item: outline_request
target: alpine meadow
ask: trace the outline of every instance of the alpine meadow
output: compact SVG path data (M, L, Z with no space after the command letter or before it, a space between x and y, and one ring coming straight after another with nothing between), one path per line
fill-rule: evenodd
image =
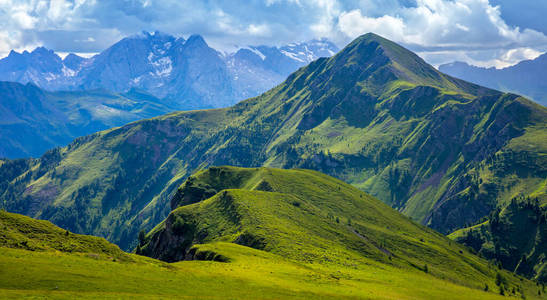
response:
M65 1L61 16L55 1L19 3L10 0L0 6L0 20L6 20L6 35L0 28L0 55L0 92L0 299L505 299L547 299L547 113L541 64L547 45L547 29L530 14L527 19L505 0L368 1L271 1L233 4L211 1L181 4L168 2ZM547 13L547 6L538 3L520 7L520 12L536 10ZM147 33L145 24L166 32ZM190 29L204 32L182 38Z

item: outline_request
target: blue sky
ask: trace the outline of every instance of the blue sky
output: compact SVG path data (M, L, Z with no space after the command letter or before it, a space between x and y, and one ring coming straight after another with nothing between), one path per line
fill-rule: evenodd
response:
M202 1L170 0L155 1L151 0L0 0L0 50L0 56L5 56L12 49L20 50L43 46L59 52L93 53L103 50L121 38L143 31L160 31L184 37L194 33L202 34L213 47L229 51L237 46L262 44L277 45L323 37L329 38L341 47L359 35L369 32L375 32L402 44L415 51L429 62L436 65L455 60L463 60L477 65L503 67L525 59L533 58L547 50L547 22L542 21L547 13L547 1L485 0L261 0Z

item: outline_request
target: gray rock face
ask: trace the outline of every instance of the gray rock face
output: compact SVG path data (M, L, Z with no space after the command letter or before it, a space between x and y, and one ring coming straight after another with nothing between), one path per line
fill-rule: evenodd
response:
M150 33L144 32L124 39L92 58L83 58L71 53L63 59L52 51L41 47L31 52L19 53L12 51L9 56L0 61L0 80L17 82L25 84L31 82L40 87L49 91L103 89L115 92L126 92L133 88L145 91L163 100L165 104L178 109L193 109L227 107L241 100L258 95L280 83L291 73L297 69L320 57L333 55L339 49L327 40L315 40L305 43L291 44L282 47L252 46L239 49L236 53L224 54L208 46L204 39L198 35L192 35L187 40L158 32Z
M251 46L239 49L237 52L227 56L225 60L231 76L232 84L237 99L244 99L256 96L280 83L290 74L300 68L321 57L329 57L338 52L338 48L332 43L327 40L323 39L321 40L313 40L305 43L291 44L280 47L256 46Z
M5 58L0 61L0 81L9 81L23 83L25 84L30 82L47 89L52 90L65 89L74 84L78 72L85 61L85 59L73 54L68 56L66 63L56 54L51 50L40 47L31 52L25 51L21 53L13 51Z

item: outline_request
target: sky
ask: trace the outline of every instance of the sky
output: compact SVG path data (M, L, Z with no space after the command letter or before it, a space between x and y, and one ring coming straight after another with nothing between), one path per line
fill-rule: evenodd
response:
M309 0L192 0L0 0L0 57L4 57L13 49L17 51L31 50L38 46L43 46L61 53L75 53L88 54L100 52L124 37L144 31L159 31L178 36L187 37L191 34L201 34L210 45L220 50L229 51L239 46L254 45L279 45L325 37L342 47L361 34L373 32L399 43L416 52L431 64L436 65L457 60L480 66L502 68L526 59L532 59L547 51L547 21L543 21L547 11L547 1L541 0Z

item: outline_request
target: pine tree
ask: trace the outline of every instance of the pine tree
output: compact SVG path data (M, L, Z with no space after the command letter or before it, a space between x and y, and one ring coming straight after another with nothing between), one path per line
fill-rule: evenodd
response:
M139 233L138 237L139 243L139 245L143 245L145 242L145 234L144 230L141 230Z

